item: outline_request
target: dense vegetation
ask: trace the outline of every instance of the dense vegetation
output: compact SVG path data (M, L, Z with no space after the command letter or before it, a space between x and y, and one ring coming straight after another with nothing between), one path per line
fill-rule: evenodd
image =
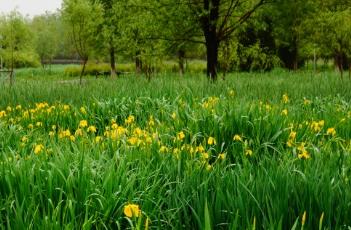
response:
M9 229L58 229L62 227L80 229L125 228L192 229L301 229L339 229L350 225L351 209L350 171L351 133L350 82L341 82L334 73L324 73L312 77L310 72L292 73L277 70L272 73L260 74L241 74L229 75L226 81L219 80L216 84L210 83L203 74L185 76L181 81L177 75L160 75L150 80L133 76L125 76L115 80L97 79L90 77L80 86L69 77L63 77L61 68L54 68L50 74L35 69L19 71L14 87L1 84L0 121L0 226Z
M15 11L0 17L0 229L279 229L351 229L351 81L343 77L347 69L351 78L351 0L91 0L64 0L61 9L56 12L29 18Z
M79 71L84 75L85 66L89 60L92 63L110 63L109 70L112 76L123 71L123 66L119 71L119 63L134 63L133 72L150 74L161 71L156 67L166 60L176 61L179 74L185 73L187 60L199 59L207 61L207 75L213 80L217 78L217 72L228 73L236 70L245 71L266 71L278 67L296 70L313 61L316 70L318 60L327 62L332 59L341 73L350 67L351 47L350 37L351 33L351 0L221 0L160 0L156 1L152 0L64 0L61 9L55 13L49 13L31 18L26 18L15 11L9 14L0 16L0 55L4 61L4 65L9 69L22 66L35 66L49 64L56 60L69 59L81 62L84 67Z

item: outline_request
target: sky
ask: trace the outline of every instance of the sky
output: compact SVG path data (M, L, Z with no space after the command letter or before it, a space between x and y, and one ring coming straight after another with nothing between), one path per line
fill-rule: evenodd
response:
M48 11L53 12L57 9L61 7L62 0L0 0L0 14L5 14L10 12L16 8L19 12L25 16L34 17L32 16L42 14Z

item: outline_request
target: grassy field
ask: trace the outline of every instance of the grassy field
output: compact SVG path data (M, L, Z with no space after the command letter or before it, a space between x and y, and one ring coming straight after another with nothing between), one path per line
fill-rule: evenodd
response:
M239 73L229 75L226 80L211 83L202 75L187 75L182 78L176 75L158 75L149 81L139 76L123 76L117 79L104 79L86 78L82 87L77 83L77 79L63 76L61 69L57 67L50 74L39 70L22 70L17 73L15 85L11 88L3 80L0 85L0 229L221 229L349 229L351 225L351 104L351 81L346 79L342 82L334 72L313 74L306 72L293 73L277 70L270 73Z

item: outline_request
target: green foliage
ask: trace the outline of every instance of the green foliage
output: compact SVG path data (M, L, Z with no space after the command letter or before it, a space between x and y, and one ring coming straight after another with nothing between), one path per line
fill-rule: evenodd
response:
M56 76L41 75L32 79L29 75L30 70L25 70L12 88L0 84L0 166L0 224L6 228L25 229L33 227L45 229L59 229L63 226L75 229L126 229L131 228L166 229L302 229L328 228L337 229L351 225L350 153L351 149L351 101L350 82L339 80L333 72L323 73L312 78L309 72L292 73L283 71L273 73L228 75L227 80L211 83L203 76L184 76L181 81L175 74L160 75L148 81L135 75L112 80L88 78L83 87L79 87L74 79L61 79L62 73L55 71ZM140 217L127 218L123 208L129 204L137 204L141 210ZM122 135L113 137L112 131L124 127L127 131ZM302 143L310 158L300 159ZM89 126L95 126L96 132L88 131ZM205 152L194 152L201 145ZM286 144L290 139L294 140L291 148ZM233 140L234 135L239 135L242 140ZM213 136L217 143L207 141ZM296 137L292 138L291 132L296 130ZM180 132L184 133L184 139L178 137ZM328 132L333 127L337 133ZM252 156L248 154L247 150L252 150ZM317 121L319 130L314 129ZM81 127L82 134L76 132ZM281 112L286 109L287 115Z
M33 52L34 51L27 52L21 51L23 52L15 52L14 55L14 66L15 68L32 67L39 67L40 65L39 57L38 57L37 53ZM9 63L11 60L11 56L8 54L7 54L4 59L6 63Z
M248 47L244 47L241 45L239 45L238 52L238 61L237 65L240 70L245 70L256 71L260 70L267 71L271 70L275 67L279 66L280 64L279 58L274 55L275 54L269 53L268 53L262 48L260 42L255 44Z
M105 63L101 64L88 63L86 67L84 75L86 76L91 75L91 76L102 75L107 75L111 70L110 65ZM159 62L154 65L152 71L155 73L178 73L179 71L178 63L173 61L162 61L164 62ZM187 73L193 74L204 73L206 70L206 62L199 60L193 60L186 63L185 67ZM135 67L133 63L121 63L116 65L117 73L128 74L134 73ZM70 76L79 76L82 70L82 66L69 66L64 68L65 75Z
M305 37L306 29L304 26L304 21L311 18L315 8L314 1L308 1L298 0L294 1L286 0L277 0L270 8L268 12L271 16L273 20L274 30L275 39L277 48L277 53L284 67L291 69L297 69L304 65L305 57L302 52L303 46L306 41Z
M85 75L92 75L92 76L104 74L110 72L110 68L109 65L105 64L94 64L91 63L87 64L84 74ZM65 75L72 76L80 76L80 75L82 71L82 67L80 66L68 66L70 67L66 67L64 70Z
M351 32L351 5L343 4L338 5L338 4L332 1L321 1L316 3L317 6L319 6L319 11L315 12L314 19L310 19L306 21L306 26L310 26L309 32L311 33L309 37L311 41L310 43L314 50L321 57L334 57L336 62L344 62L340 64L348 68L347 64L351 62L351 61L346 59L351 57L351 44L350 40Z
M63 39L62 34L59 33L60 23L59 15L51 14L47 14L45 15L37 16L32 20L31 24L31 28L35 37L34 40L34 47L42 62L45 61L50 61L57 55L59 47L60 41L58 40Z
M18 12L14 11L7 15L0 17L0 54L3 58L5 67L10 68L8 69L19 67L34 67L38 66L38 57L32 47L31 40L31 32L28 27L27 22Z
M172 72L197 71L202 72L204 67L187 65L191 60L206 59L215 61L217 54L206 54L210 44L215 44L214 51L218 50L219 67L212 68L212 72L221 71L267 71L279 66L296 70L312 60L320 58L326 61L333 59L338 68L346 69L351 62L350 39L351 33L350 12L351 4L349 0L305 0L278 0L272 1L264 0L234 1L230 0L216 1L209 0L210 5L202 4L208 1L136 0L65 0L60 11L37 16L32 19L26 18L16 11L0 17L0 55L4 58L6 67L11 67L13 61L14 67L37 66L38 60L67 59L97 62L110 62L110 68L113 68L113 63L135 62L134 72L144 72L147 76L154 72ZM216 41L208 41L210 31L215 31L212 35ZM133 72L129 67L124 72ZM169 59L173 64L164 62Z
M97 27L102 19L101 6L96 3L92 3L88 0L65 0L63 3L62 15L63 19L66 24L68 32L72 42L75 46L76 51L79 55L82 60L86 62L94 51L93 47L96 41Z

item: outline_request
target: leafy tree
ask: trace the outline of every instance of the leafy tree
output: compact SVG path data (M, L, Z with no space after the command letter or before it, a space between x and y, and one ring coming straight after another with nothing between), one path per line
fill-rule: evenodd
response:
M162 52L162 48L159 42L150 38L150 35L154 33L158 23L153 16L155 12L154 13L153 3L147 1L137 0L125 0L117 3L116 6L120 14L121 30L120 44L121 44L125 56L130 57L134 60L136 73L139 74L143 72L149 77L151 73L155 71L155 65Z
M225 42L222 44L232 46L231 51L225 51L228 49L226 46L222 47L221 53L227 53L233 57L225 57L229 55L220 55L222 61L227 60L231 62L227 68L231 69L235 68L241 71L253 71L262 70L266 71L270 70L279 64L279 59L276 55L276 47L274 35L274 25L269 13L266 9L262 8L251 19L243 24L232 36L231 41Z
M342 79L343 77L343 71L348 68L351 70L351 44L350 40L351 34L351 1L343 0L339 1L331 0L326 1L318 1L317 4L319 10L315 13L314 17L308 21L308 24L314 24L311 27L311 35L310 37L314 44L327 56L334 58L335 66L339 69Z
M74 43L76 51L80 57L83 63L83 66L80 77L80 83L82 83L82 77L84 74L85 68L88 61L94 50L94 46L96 42L97 27L101 22L102 18L101 9L101 5L97 3L93 3L88 0L64 0L62 8L63 15L63 19L67 26L68 32L72 42Z
M285 68L296 70L304 64L304 60L302 56L301 51L304 42L305 32L304 21L310 17L311 17L313 11L315 10L314 1L308 0L276 0L271 6L268 10L269 10L272 16L274 26L274 30L278 55L281 60Z
M117 48L121 35L121 23L120 25L121 11L119 5L122 1L112 0L93 0L92 2L95 4L101 4L102 14L102 20L100 21L100 25L98 25L98 31L97 35L99 38L99 42L96 43L96 47L100 52L104 51L103 53L108 52L109 56L111 71L111 76L116 76L116 52L121 50Z
M0 32L1 36L0 41L1 51L0 55L4 57L5 65L10 71L10 81L12 85L13 79L13 74L14 68L28 65L36 65L36 60L37 58L31 47L32 47L32 36L28 26L27 22L18 11L14 11L0 18Z
M164 56L178 59L179 72L182 76L185 71L185 64L187 56L192 54L196 56L196 52L200 45L204 45L205 41L201 37L201 30L193 28L195 23L192 19L188 6L184 4L180 4L174 9L173 1L169 0L169 1L164 0L152 3L153 7L152 11L155 12L152 16L156 26L149 36L149 39L161 42L163 48Z
M53 59L58 52L60 39L63 39L59 32L59 24L60 22L59 15L46 13L46 14L34 17L32 21L31 26L34 36L34 43L35 49L39 56L43 67L47 61L51 63Z
M201 30L203 36L206 48L207 64L207 74L210 79L216 80L217 76L218 60L218 54L221 43L229 38L239 27L242 24L249 19L254 12L267 1L265 0L252 0L248 1L242 0L194 0L184 1L180 0L176 1L176 5L181 3L186 5L188 9L189 17L193 23L189 24L193 26L197 31Z

